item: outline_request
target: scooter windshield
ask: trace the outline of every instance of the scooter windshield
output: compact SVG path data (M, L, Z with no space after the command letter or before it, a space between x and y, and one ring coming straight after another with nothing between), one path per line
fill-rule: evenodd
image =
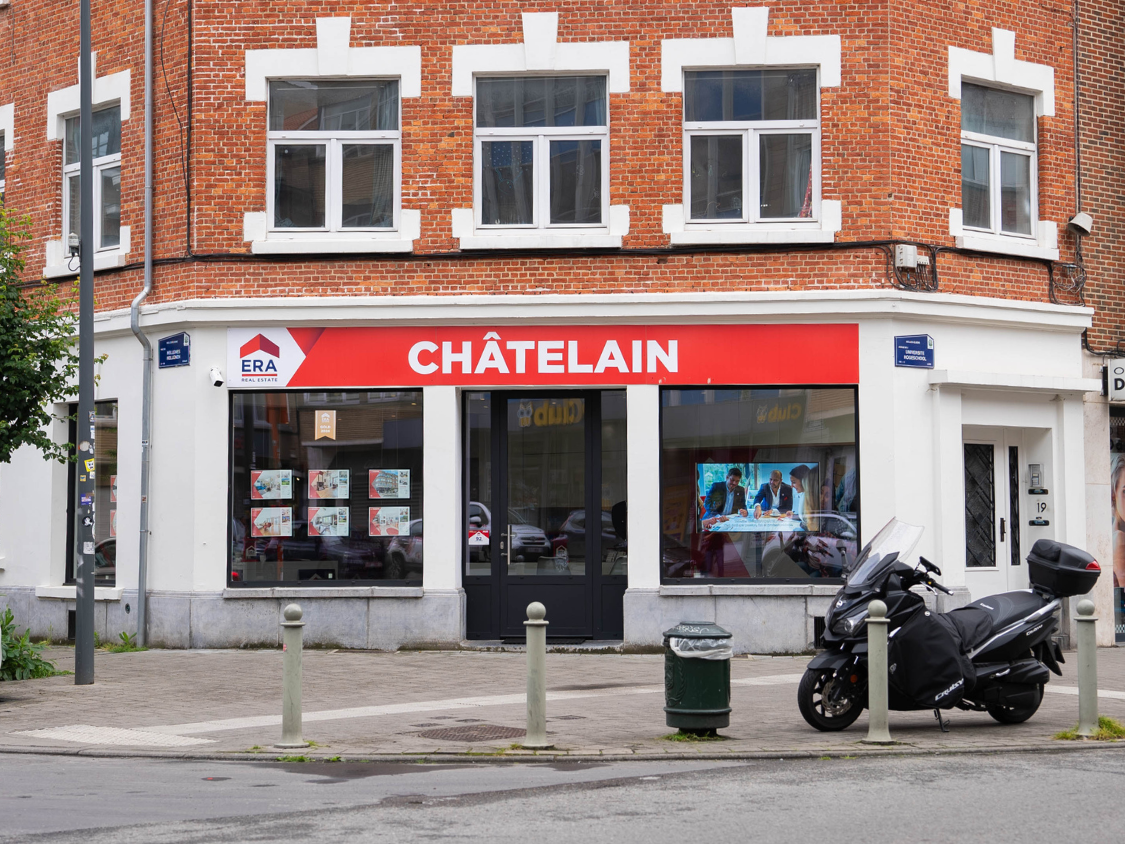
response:
M857 586L876 579L885 567L897 559L905 559L918 543L924 531L922 527L909 524L893 518L876 535L861 552L857 559L855 568L848 574L847 583L851 586Z

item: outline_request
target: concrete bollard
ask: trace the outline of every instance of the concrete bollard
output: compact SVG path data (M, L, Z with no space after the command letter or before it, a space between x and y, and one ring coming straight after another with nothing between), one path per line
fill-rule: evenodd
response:
M869 731L864 743L873 744L889 744L893 743L889 730L888 707L888 642L887 629L888 625L886 604L878 599L869 603L867 624L868 630L868 689Z
M546 731L546 685L545 674L546 628L549 623L545 619L546 611L544 605L538 602L533 602L527 606L528 620L524 622L526 629L527 665L527 723L526 736L522 746L529 749L548 749L554 746L548 742Z
M1090 599L1084 599L1077 605L1077 645L1079 704L1079 722L1077 730L1078 735L1086 737L1094 735L1098 729L1097 653L1095 605Z
M302 668L303 628L305 624L302 620L303 613L299 605L294 603L286 606L283 612L284 620L281 624L283 631L283 692L282 737L280 742L274 746L281 748L306 748L307 744L302 737Z

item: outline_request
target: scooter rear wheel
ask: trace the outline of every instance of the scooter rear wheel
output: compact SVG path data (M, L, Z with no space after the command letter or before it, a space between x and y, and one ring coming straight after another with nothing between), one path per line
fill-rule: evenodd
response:
M840 681L834 678L835 672L831 670L807 670L801 680L798 689L798 704L801 714L808 724L821 731L840 731L852 725L861 713L864 707L863 700L855 696L846 696L833 700L834 686Z
M1007 707L999 705L988 706L987 713L997 721L1004 724L1017 724L1025 722L1035 714L1041 704L1044 693L1044 687L1041 683L1038 687L1038 693L1035 704L1024 707Z

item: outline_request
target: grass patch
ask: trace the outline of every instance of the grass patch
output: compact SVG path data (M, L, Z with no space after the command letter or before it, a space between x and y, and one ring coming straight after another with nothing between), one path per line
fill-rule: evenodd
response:
M1099 741L1114 741L1125 738L1125 726L1114 719L1101 715L1098 719L1098 728L1092 736L1087 737L1079 736L1077 730L1077 725L1072 729L1059 732L1053 737L1057 740L1065 740L1069 741L1087 739Z
M333 763L337 763L341 761L341 756L333 756L323 760L324 762Z
M664 740L676 742L685 742L690 743L723 741L727 740L727 737L719 735L716 731L712 730L698 733L694 732L686 732L682 730L660 737Z
M304 755L289 755L287 756L280 756L275 759L279 762L302 763L314 761L309 757Z

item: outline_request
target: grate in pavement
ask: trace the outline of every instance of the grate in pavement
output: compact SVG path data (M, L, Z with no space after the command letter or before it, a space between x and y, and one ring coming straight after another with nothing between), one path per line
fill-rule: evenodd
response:
M423 722L425 723L414 724L410 726L417 728L423 728L440 726L440 724L436 722Z
M474 724L469 726L427 730L423 731L419 734L423 738L467 742L473 742L517 738L525 736L526 730L486 724Z
M586 716L572 715L564 715L562 716L554 716L549 720L582 720L586 718Z

